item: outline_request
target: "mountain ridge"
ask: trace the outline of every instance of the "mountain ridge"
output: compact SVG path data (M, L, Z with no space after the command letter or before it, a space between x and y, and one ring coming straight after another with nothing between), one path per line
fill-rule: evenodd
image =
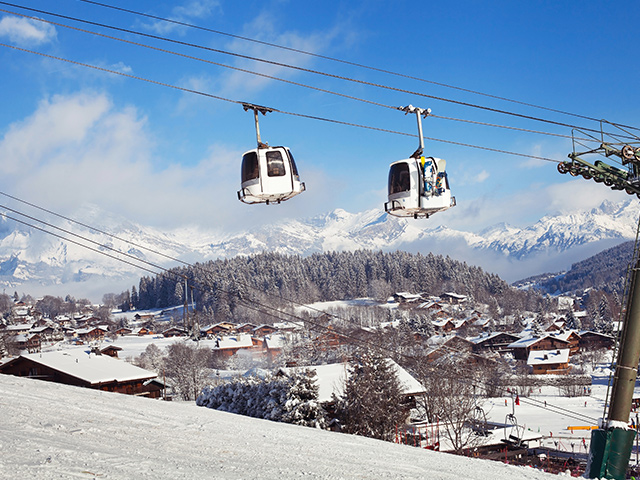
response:
M193 228L164 231L141 225L104 212L94 205L83 206L76 216L84 224L114 235L109 236L67 220L57 222L66 230L77 232L86 248L19 224L12 228L5 216L0 223L0 285L6 288L76 284L104 281L114 283L129 281L146 273L134 266L105 257L102 253L113 256L119 251L126 253L125 261L131 263L138 259L166 268L176 266L174 259L191 262L259 253L265 251L304 256L323 252L364 249L388 251L433 252L471 263L511 281L548 271L559 271L604 249L635 238L637 218L640 208L639 203L631 199L617 203L605 201L597 208L543 217L534 224L521 228L501 223L477 232L456 230L446 226L426 227L424 222L394 217L376 209L353 214L341 209L306 219L283 220L276 225L264 226L253 231L234 234ZM150 264L141 264L147 271Z

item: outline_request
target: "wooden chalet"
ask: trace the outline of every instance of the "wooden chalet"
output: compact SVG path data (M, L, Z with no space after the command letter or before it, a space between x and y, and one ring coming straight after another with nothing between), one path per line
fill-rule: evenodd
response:
M567 341L571 356L577 354L580 349L580 335L576 331L572 330L562 331L552 335L555 337Z
M221 322L200 328L201 336L209 336L224 335L228 334L233 330L234 324L227 322Z
M162 389L156 380L157 375L153 372L142 369L131 364L105 355L98 355L82 350L71 350L48 352L33 354L24 354L0 365L0 373L5 374L28 377L58 383L113 392L157 398L161 396Z
M457 305L466 302L467 298L467 296L449 292L450 293L445 293L441 295L440 296L441 300L453 305Z
M550 350L556 350L569 349L569 341L550 335L546 335L538 337L536 336L527 337L514 342L508 345L507 349L513 353L515 359L520 360L527 360L531 351Z
M615 342L615 338L611 335L590 331L581 331L579 343L581 351L582 350L613 349Z
M263 324L255 328L252 333L255 336L263 336L270 335L277 331L277 330L274 326L270 325Z
M30 334L37 334L41 336L42 341L51 341L55 339L61 340L62 335L60 333L58 329L50 325L45 325L41 326L35 327L30 330Z
M75 336L80 340L84 342L99 341L103 340L107 332L106 328L102 327L88 327L83 329L79 329L75 331Z
M186 336L187 334L187 330L183 328L174 326L169 328L165 330L161 333L165 338L176 337Z
M118 352L122 351L122 348L114 345L109 345L99 350L100 354L106 355L111 357L118 358Z
M150 335L154 335L154 331L151 329L145 326L134 329L132 332L133 335L141 336Z
M25 351L29 353L36 353L41 351L41 338L39 334L35 333L29 334L22 334L14 336L10 341L17 349L21 351Z
M489 334L485 334L475 338L472 341L474 345L473 350L476 352L489 351L501 353L508 351L508 346L520 338L516 335L504 332L496 332Z
M551 350L534 350L530 351L527 361L527 365L531 367L533 374L563 374L568 373L570 369L569 364L570 349L566 348L565 349Z
M240 335L228 336L224 336L217 339L215 346L212 350L213 354L218 357L227 358L232 356L240 350L245 350L250 351L254 346L251 335L241 334Z
M114 333L119 336L127 335L131 334L133 330L129 328L125 327L121 327L114 331Z
M238 325L234 328L237 333L246 333L251 334L257 327L257 325L250 323L245 323Z

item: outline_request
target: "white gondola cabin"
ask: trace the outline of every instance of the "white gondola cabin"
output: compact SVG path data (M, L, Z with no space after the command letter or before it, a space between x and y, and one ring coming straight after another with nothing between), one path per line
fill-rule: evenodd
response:
M279 203L289 199L305 190L305 184L300 179L294 159L288 147L281 146L271 147L261 141L258 117L258 113L265 114L274 110L265 107L244 103L243 107L245 111L252 110L254 114L257 142L257 148L243 153L241 172L241 189L237 192L239 200L247 204L266 203Z
M456 205L455 198L451 194L447 175L445 170L446 164L445 160L432 157L420 157L420 159L412 158L395 162L390 165L388 184L388 201L385 205L385 211L392 215L400 217L428 218L431 214L445 210Z
M239 200L247 204L264 203L279 203L289 199L305 190L305 184L301 182L293 156L287 147L277 146L279 147L260 147L244 153L242 161L241 176L241 190L237 192Z
M392 215L401 217L428 218L431 214L445 210L456 205L455 197L451 196L446 169L446 161L438 158L423 156L424 142L421 119L430 115L431 110L418 108L410 105L399 108L406 113L416 113L420 146L408 159L393 162L390 166L388 182L388 200L385 204L385 211Z

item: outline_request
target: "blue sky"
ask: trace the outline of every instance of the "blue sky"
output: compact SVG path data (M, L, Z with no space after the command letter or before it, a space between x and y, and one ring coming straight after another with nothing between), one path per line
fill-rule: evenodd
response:
M341 208L353 213L384 206L389 163L411 155L419 143L415 138L275 113L260 118L263 139L274 145L287 145L292 149L308 191L278 206L244 205L237 200L241 154L256 145L252 116L237 105L0 46L0 188L5 192L70 216L86 201L136 222L166 228L193 225L231 231L294 217L304 218ZM386 1L232 1L220 0L150 1L103 0L104 3L421 78L428 82L413 80L160 21L75 0L15 0L16 4L213 48L258 57L364 81L589 128L599 128L598 123L428 83L435 82L629 125L638 125L639 30L627 22L640 14L638 2ZM416 119L398 111L228 69L0 12L0 42L238 101L251 102L294 113L416 134ZM426 228L442 225L473 232L501 221L522 227L546 214L597 205L605 199L624 200L626 195L588 181L558 174L554 163L427 140L426 154L446 159L450 181L459 206L423 221ZM391 106L414 105L431 109L435 115L570 135L571 128L536 122L424 97L278 67L75 22L0 4L0 8L282 78ZM572 150L568 139L428 117L422 125L428 137L561 160Z

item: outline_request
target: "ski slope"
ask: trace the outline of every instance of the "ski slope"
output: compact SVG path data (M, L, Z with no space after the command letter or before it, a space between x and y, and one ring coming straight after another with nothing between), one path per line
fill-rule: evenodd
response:
M210 478L235 479L353 479L428 479L433 480L482 479L501 480L558 478L552 475L529 468L435 452L371 439L239 416L196 406L192 403L166 402L74 387L19 377L0 375L0 479L187 479Z

